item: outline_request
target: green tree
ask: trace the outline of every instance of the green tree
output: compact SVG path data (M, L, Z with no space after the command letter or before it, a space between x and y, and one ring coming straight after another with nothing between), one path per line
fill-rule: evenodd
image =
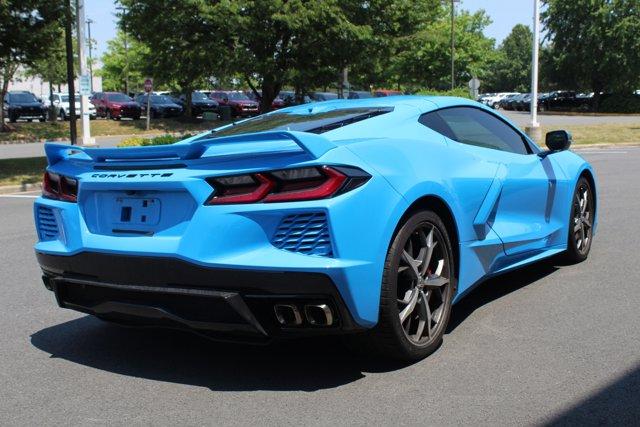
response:
M146 74L154 78L154 83L163 84L181 91L187 97L186 114L191 116L191 95L192 91L207 83L210 77L223 75L229 64L229 47L231 42L226 32L230 24L229 13L236 8L235 2L226 1L214 2L202 0L119 0L126 10L120 16L120 28L146 48L139 53L140 61Z
M531 57L533 33L528 26L521 24L517 24L512 30L510 34L506 37L497 50L496 54L496 59L491 66L489 73L485 76L485 89L488 91L511 91L526 92L530 88L531 82Z
M589 89L595 93L595 104L597 109L601 92L607 91L630 92L640 84L640 20L640 6L637 0L542 0L547 7L543 15L543 20L547 33L547 37L551 42L551 50L557 80L568 88L581 89Z
M396 56L394 66L399 83L409 88L450 89L451 50L450 39L451 23L444 12L437 21L407 38L406 43L410 48ZM492 22L483 10L472 14L467 11L462 11L456 15L455 34L456 41L455 58L455 79L461 86L474 76L483 79L495 57L494 40L484 36L484 29Z
M125 34L120 30L114 39L108 41L106 52L101 56L102 67L95 73L103 78L103 90L108 91L135 91L142 87L147 70L144 62L149 50L145 44L129 37L125 49ZM127 84L131 85L127 88Z
M3 100L8 90L8 84L20 66L28 67L46 56L59 37L61 25L64 14L64 5L63 1L45 0L0 0L0 96ZM5 130L3 109L0 109L0 127Z

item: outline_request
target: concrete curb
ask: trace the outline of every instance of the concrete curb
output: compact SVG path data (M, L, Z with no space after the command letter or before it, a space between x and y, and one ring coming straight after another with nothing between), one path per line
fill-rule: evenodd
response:
M42 183L22 183L24 184L16 185L4 186L0 186L0 194L7 194L24 192L35 191L39 191L42 187Z

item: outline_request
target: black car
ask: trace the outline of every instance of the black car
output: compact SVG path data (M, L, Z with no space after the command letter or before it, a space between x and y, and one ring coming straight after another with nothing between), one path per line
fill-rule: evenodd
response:
M191 98L191 113L193 117L202 116L206 112L210 112L219 113L219 105L217 101L211 99L202 92L194 91ZM186 111L186 96L183 94L172 93L170 96L173 102L181 106Z
M573 111L571 110L588 111L592 106L592 98L578 96L574 91L555 91L548 94L540 99L538 105L539 111Z
M45 122L47 115L47 110L43 103L36 98L35 95L30 92L22 91L17 91L13 92L8 92L4 99L3 108L5 117L8 117L10 122L14 123L19 119L25 119L30 122L34 119L37 119L41 122Z
M531 98L531 94L527 93L528 94L524 94L516 99L513 104L514 105L514 109L518 111L529 111L530 109Z
M181 115L183 110L181 106L174 102L169 96L152 94L150 96L146 94L138 94L135 99L141 106L143 115L146 115L147 107L147 97L149 97L149 107L151 118L173 117Z
M281 98L284 102L285 107L296 105L304 104L314 102L309 96L305 95L300 99L296 97L296 93L293 91L280 91L278 97Z
M514 110L514 103L522 94L517 93L519 94L512 94L508 95L501 100L500 100L498 104L500 109L509 110Z
M373 96L372 92L366 91L352 91L348 92L348 99L359 99L372 98Z

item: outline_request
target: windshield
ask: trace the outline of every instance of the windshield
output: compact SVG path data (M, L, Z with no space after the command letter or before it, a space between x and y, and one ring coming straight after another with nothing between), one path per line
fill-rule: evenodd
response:
M241 92L230 92L226 95L229 99L238 100L249 100L249 97L245 94Z
M114 102L130 102L131 100L129 97L121 93L117 93L115 94L109 94L108 96L108 100Z
M25 103L38 102L34 95L33 95L29 93L21 93L19 94L10 94L10 102Z
M193 92L192 95L192 100L197 101L201 101L210 99L206 96L206 95L200 92Z
M167 97L168 96L160 95L153 95L149 98L151 103L162 104L172 103L172 100ZM144 97L142 101L146 102L146 97Z
M66 103L69 102L69 96L67 95L62 95L61 98L62 102ZM81 96L77 95L75 97L75 102L80 102L80 97Z
M352 108L338 109L313 113L313 109L295 113L287 112L278 112L260 116L214 131L214 137L218 137L249 133L280 130L316 133L323 133L340 127L392 111L391 107L371 107L369 108Z

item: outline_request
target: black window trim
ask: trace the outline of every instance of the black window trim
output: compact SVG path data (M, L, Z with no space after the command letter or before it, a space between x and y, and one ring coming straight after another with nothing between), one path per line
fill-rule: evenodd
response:
M456 108L471 108L479 110L488 114L502 122L517 133L521 137L522 141L526 148L527 154L516 153L511 151L501 150L495 148L485 147L478 147L481 148L485 148L491 150L501 151L524 156L532 155L536 155L541 152L540 148L527 137L523 132L512 125L507 121L492 111L475 105L456 105L452 106L442 107L424 113L419 116L418 121L423 116L436 112ZM465 144L447 137L445 134L444 137L453 141L459 144Z

